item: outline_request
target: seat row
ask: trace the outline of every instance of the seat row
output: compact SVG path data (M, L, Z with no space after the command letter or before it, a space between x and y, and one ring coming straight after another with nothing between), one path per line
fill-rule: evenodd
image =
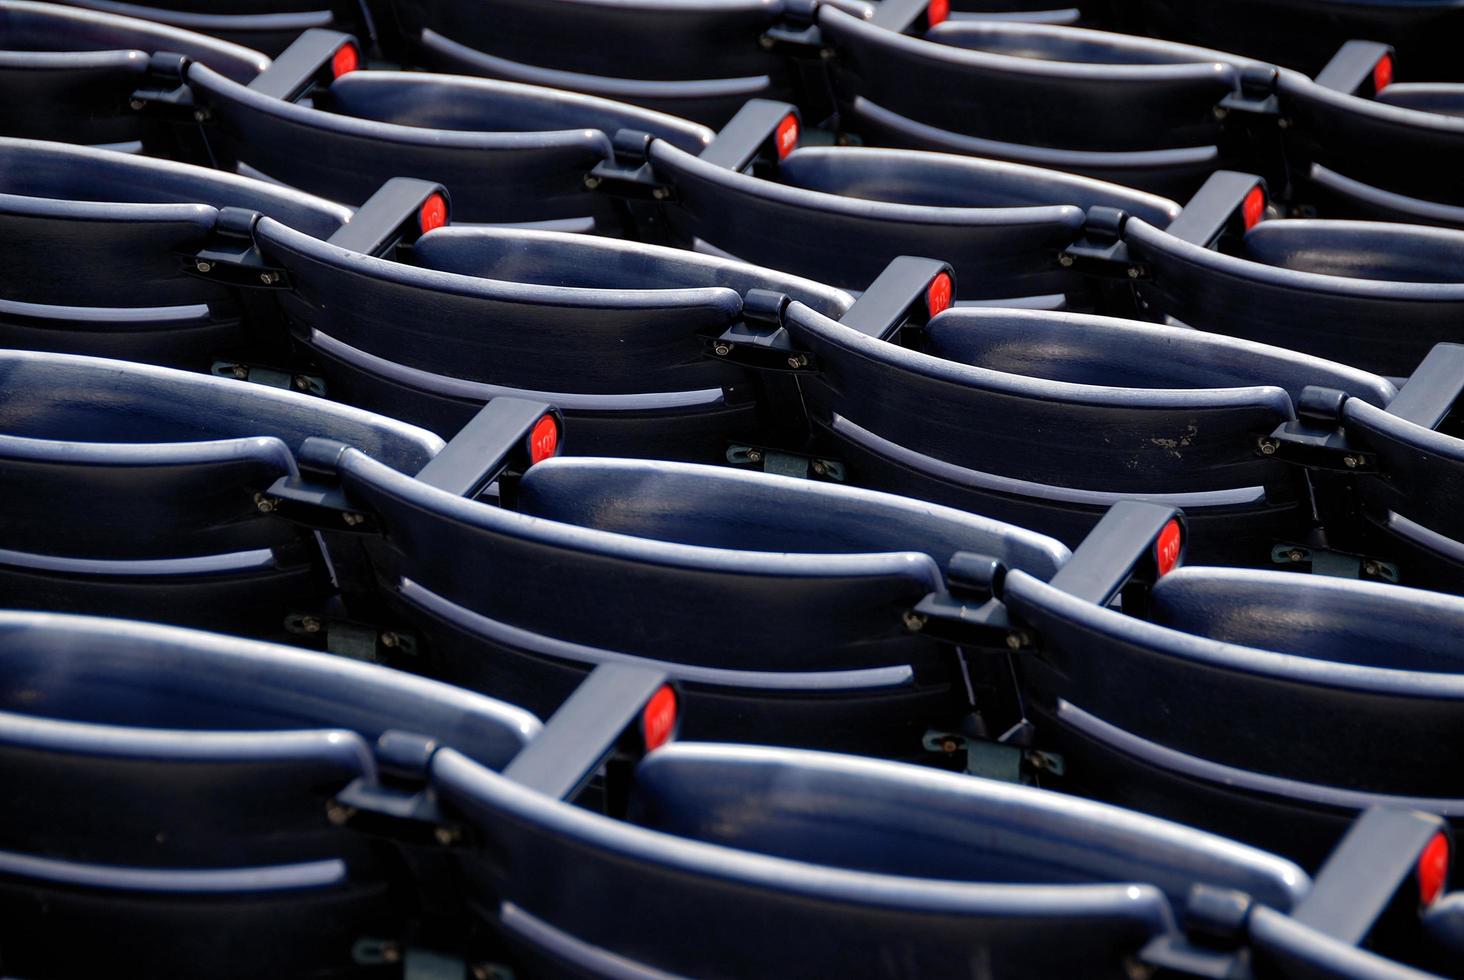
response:
M447 444L420 429L298 393L143 365L58 354L1 353L0 502L9 518L3 555L4 592L11 607L118 615L286 639L364 660L385 661L549 714L597 664L647 665L679 681L696 737L819 748L954 765L1013 779L1041 776L1314 861L1345 819L1374 804L1418 806L1453 819L1464 812L1464 787L1433 760L1458 749L1464 683L1451 639L1464 624L1464 599L1389 584L1182 564L1190 526L1175 507L1129 500L1115 504L1076 548L993 519L867 490L697 464L558 456L574 430L547 404L498 397Z
M491 400L506 395L551 401L573 421L575 453L718 462L898 492L1005 519L1076 545L1110 504L1128 495L1186 507L1194 526L1196 555L1208 562L1319 567L1339 561L1370 577L1456 590L1464 531L1449 503L1464 457L1453 419L1459 397L1450 287L1285 269L1291 253L1318 267L1372 262L1383 276L1403 259L1383 246L1456 234L1437 230L1256 218L1262 187L1255 177L1221 173L1163 229L1128 215L1106 245L1088 225L1054 269L1128 268L1124 280L1144 303L1190 315L1232 305L1241 338L1056 310L952 306L962 279L949 264L894 255L859 295L711 254L543 230L451 226L448 190L429 182L394 179L356 211L256 180L97 149L1 139L0 255L9 271L0 296L0 340L9 347L127 358L288 386L453 435ZM1326 352L1398 367L1398 380L1264 343L1326 337ZM823 225L828 241L874 240L893 220L844 221L830 210ZM1414 337L1402 343L1395 322L1409 315ZM912 236L885 249L945 242ZM1323 241L1350 251L1319 255Z
M616 664L597 667L547 723L507 703L366 664L221 636L123 621L0 612L0 759L28 791L12 800L0 831L0 941L8 969L28 975L412 975L793 976L833 967L854 975L1127 976L1160 968L1170 975L1412 977L1459 964L1461 901L1448 891L1452 836L1439 818L1412 810L1370 809L1346 831L1314 877L1286 859L1153 817L1032 788L829 753L676 741L696 715L662 671Z
M767 33L773 52L752 44L754 59L772 59L784 44L806 52L832 80L813 86L818 100L761 76L717 94L717 112L695 112L705 86L694 82L691 101L651 97L633 86L589 84L583 76L448 59L437 67L496 78L366 71L357 43L331 31L309 30L273 63L262 54L173 28L108 14L19 0L0 6L4 78L27 92L0 120L5 135L115 144L148 133L152 150L227 166L242 162L295 186L357 204L386 176L419 176L462 187L462 217L503 222L527 196L549 218L559 217L568 197L584 204L582 173L613 152L616 131L646 132L694 155L711 135L685 115L723 126L752 98L792 100L816 123L836 105L840 130L867 143L966 154L1083 174L1173 196L1187 197L1217 168L1245 169L1266 176L1289 208L1460 227L1464 203L1452 178L1464 147L1459 84L1394 81L1403 64L1387 44L1361 40L1342 42L1314 79L1293 70L1203 48L1072 27L978 19L932 21L924 3L816 4L804 30ZM656 51L708 65L705 49L725 47L725 35L696 24L715 4L686 8L684 31L659 7L654 18L662 37ZM466 161L503 171L509 182L538 179L530 193L499 192L496 213L468 201ZM598 10L600 44L584 45L560 30L569 48L595 58L611 47L603 37L637 26L619 5L567 3L585 17ZM372 143L394 143L405 155L394 173L359 172L341 162ZM728 0L724 14L759 19L782 14L780 5ZM476 12L461 20L504 44L515 36ZM552 15L536 2L505 16L506 23ZM296 155L288 151L303 136L322 152ZM618 149L634 156L645 147L629 141ZM202 146L191 115L204 120Z

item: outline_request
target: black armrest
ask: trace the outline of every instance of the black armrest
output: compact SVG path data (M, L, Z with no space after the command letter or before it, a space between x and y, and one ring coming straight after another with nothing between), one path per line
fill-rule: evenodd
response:
M1204 247L1211 247L1227 234L1242 234L1263 219L1267 204L1266 183L1257 176L1231 171L1219 171L1214 173L1184 207L1180 214L1166 229L1168 233L1187 242Z
M562 418L556 408L545 403L501 396L490 402L415 476L418 480L450 493L471 498L478 495L493 482L517 477L534 464L558 454L561 448Z
M249 88L262 94L288 102L295 102L318 85L327 86L336 78L358 68L361 63L360 49L355 39L349 35L334 31L312 29L304 32L259 75L250 83Z
M1184 514L1176 508L1136 501L1122 501L1114 505L1086 537L1067 562L1050 581L1052 586L1077 597L1101 606L1108 605L1122 589L1126 597L1137 594L1130 587L1144 590L1160 577L1181 564L1187 536Z
M1374 41L1347 41L1314 80L1317 85L1346 94L1370 98L1378 94L1392 82L1394 66L1394 48Z
M790 104L754 98L746 103L699 155L702 160L740 173L754 166L771 166L788 155L797 146L801 130L799 111Z
M409 178L394 178L385 184L357 209L352 218L327 240L331 244L373 256L384 256L397 246L409 244L425 233L449 223L450 199L443 185L428 181Z

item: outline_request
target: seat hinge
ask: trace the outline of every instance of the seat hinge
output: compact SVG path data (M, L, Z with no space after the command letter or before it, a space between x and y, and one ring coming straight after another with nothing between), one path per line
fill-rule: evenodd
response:
M750 289L743 297L742 319L714 338L705 338L705 353L716 360L729 362L755 370L790 373L815 371L814 358L807 352L796 349L784 324L785 312L791 300L786 294L768 290Z
M327 818L333 824L412 843L453 846L463 842L467 828L444 818L429 785L431 760L438 747L436 740L416 733L391 730L381 733L375 745L376 775L357 777L327 805Z
M1195 883L1188 894L1183 917L1183 933L1174 932L1151 939L1139 953L1140 961L1164 974L1225 980L1250 977L1249 964L1243 951L1253 899L1243 892Z
M319 376L302 374L241 362L220 360L214 362L211 368L212 375L321 396L326 394L325 380Z
M596 165L584 178L585 186L589 189L628 199L668 201L674 198L673 187L657 179L648 159L648 147L654 136L642 131L623 129L617 131L612 138L612 158Z
M1234 113L1247 115L1280 118L1279 102L1276 91L1279 72L1275 67L1256 64L1242 67L1239 88L1218 102L1215 112L1217 119L1224 121Z
M1122 239L1122 232L1129 215L1120 209L1095 205L1087 210L1082 236L1059 253L1058 262L1061 267L1104 278L1135 279L1147 278L1148 273L1142 266L1131 261L1127 245Z
M783 450L761 446L735 444L728 447L725 454L726 461L731 465L756 468L765 473L787 476L803 479L815 479L838 483L845 482L845 468L843 463L833 459L789 452Z
M257 248L254 238L254 229L261 216L258 212L237 208L220 208L212 233L198 252L182 255L184 272L195 277L243 288L268 289L291 289L287 274L282 268L266 263Z
M186 85L185 78L190 59L180 53L156 52L150 58L142 82L130 97L129 103L132 110L177 119L181 121L191 120L202 121L196 112L192 90Z
M1297 400L1297 419L1282 424L1269 434L1257 437L1256 453L1262 456L1311 469L1356 473L1375 471L1376 455L1353 447L1348 441L1341 425L1343 405L1349 396L1340 390L1307 385Z
M1396 584L1401 580L1398 565L1374 557L1339 551L1310 544L1279 542L1272 547L1271 558L1273 563L1287 570L1345 579L1358 579Z
M394 654L416 655L419 648L417 637L412 633L401 630L391 630L349 620L309 613L287 615L284 623L285 629L292 635L324 642L325 648L332 654L366 662L379 663L390 661Z

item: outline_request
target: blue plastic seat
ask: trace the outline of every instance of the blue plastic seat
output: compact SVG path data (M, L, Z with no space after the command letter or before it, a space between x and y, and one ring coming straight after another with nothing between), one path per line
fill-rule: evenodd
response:
M1342 43L1353 38L1371 38L1394 46L1427 77L1462 79L1454 40L1464 23L1464 5L1456 0L1127 0L1106 6L1103 17L1118 30L1210 46L1262 59L1310 74L1320 71Z
M1131 216L1120 232L1131 265L1139 271L1139 293L1152 316L1167 315L1193 327L1265 341L1396 377L1407 377L1435 344L1460 339L1460 319L1464 304L1464 275L1459 272L1459 256L1464 255L1464 232L1413 225L1304 219L1263 220L1264 190L1258 178L1230 172L1217 173L1166 230Z
M1131 590L1125 566L1154 547L1145 539L1126 552L1104 529L1170 528L1172 509L1128 502L1049 583L1017 571L1007 575L1001 597L1016 622L1031 632L1018 668L1039 733L1035 741L1063 754L1066 775L1053 786L1081 791L1211 829L1311 862L1320 860L1331 834L1368 807L1416 808L1457 820L1462 811L1461 786L1452 772L1433 761L1450 755L1464 734L1464 679L1452 640L1464 618L1464 599L1385 584L1267 571L1190 566L1161 574L1142 595ZM1177 539L1158 571L1176 563L1181 547ZM1108 605L1124 589L1122 610Z
M359 452L324 443L310 450L300 499L317 500L339 481L344 507L364 516L376 533L366 539L375 582L392 601L391 617L373 600L367 612L381 628L414 637L415 654L400 663L546 713L596 664L630 662L663 670L687 688L687 732L711 738L828 746L886 756L924 757L921 736L930 726L957 726L973 708L969 680L946 648L910 630L906 614L924 595L944 592L947 566L958 551L990 556L1046 579L1062 564L1067 550L1051 539L973 515L861 490L693 464L582 458L550 458L526 470L507 509L468 499L424 473L416 480Z
M1033 789L836 755L773 749L680 743L650 753L636 768L628 822L614 821L533 792L446 749L434 756L433 777L444 806L483 833L498 861L464 861L470 887L533 969L598 975L797 976L817 972L1019 977L1122 975L1150 941L1176 930L1191 886L1237 889L1282 917L1308 894L1310 882L1300 869L1279 859L1152 818Z
M150 129L144 118L129 105L136 91L149 88L149 61L155 53L166 52L191 58L236 81L246 84L269 66L269 59L261 53L187 31L129 17L25 0L0 1L0 84L9 95L0 111L0 135L97 144L136 145L146 138L154 152L166 148L166 127Z
M932 255L948 260L968 287L965 299L988 300L1054 295L1078 305L1091 304L1087 281L1058 264L1058 253L1079 236L1087 207L1112 207L1165 223L1178 214L1178 205L1166 199L1084 177L1010 163L907 150L848 147L783 147L748 167L750 153L726 152L739 137L738 120L780 114L775 103L752 103L701 156L663 140L652 141L647 153L656 177L671 188L677 203L666 218L681 240L847 288L863 290L897 255ZM786 118L798 119L788 105Z
M739 369L701 356L707 341L743 318L745 294L759 289L786 292L836 316L853 301L837 290L757 267L669 248L561 233L514 229L440 227L415 240L405 261L367 255L296 231L283 223L263 218L254 233L263 257L283 270L295 288L282 297L293 330L318 358L329 395L448 434L455 433L484 403L504 394L543 399L560 407L569 418L571 450L582 455L626 455L711 461L722 459L730 439L759 429L752 379Z
M440 742L490 770L504 767L542 728L527 712L459 689L341 658L199 632L114 620L3 611L0 627L0 765L29 789L10 801L0 828L0 931L8 971L26 975L374 976L399 975L400 963L383 962L382 950L400 950L414 926L450 897L432 894L424 910L423 892L441 885L368 836L343 825L348 812L338 798L356 787L409 778L412 754Z
M0 139L0 261L7 271L0 284L0 344L11 347L90 354L207 370L217 360L258 352L262 337L245 332L250 310L234 286L185 273L185 257L213 244L226 225L223 212L232 208L266 213L306 235L329 237L350 219L350 210L292 190L203 168L110 151L37 141Z
M641 105L715 125L728 120L747 99L787 94L794 81L790 63L760 45L759 38L799 5L781 0L702 0L669 4L656 0L493 0L489 3L467 3L462 0L406 0L398 5L407 37L417 59L439 69L577 91ZM868 4L838 0L844 6L867 12Z
M135 3L122 0L65 0L73 5L111 13L122 14L221 38L275 55L283 51L304 31L318 28L358 33L373 25L366 11L368 4L357 0L227 0L223 4L213 0L141 0Z
M1313 81L1298 73L1282 72L1276 85L1282 111L1290 121L1291 152L1304 171L1309 193L1329 213L1460 227L1464 225L1464 199L1454 179L1464 152L1464 84L1394 82L1395 55L1391 47L1370 41L1349 41Z
M1183 504L1193 522L1195 551L1209 560L1268 566L1274 543L1303 537L1311 523L1311 487L1298 470L1257 453L1257 440L1295 417L1295 401L1308 384L1348 391L1362 405L1386 406L1396 390L1383 378L1274 347L1170 327L1087 315L1045 311L949 309L920 327L907 348L896 335L887 340L794 303L783 321L792 342L810 361L801 387L813 428L850 482L973 510L1078 544L1111 504L1129 497Z
M491 223L578 220L582 231L601 223L617 233L622 219L615 202L586 188L588 172L611 154L610 134L623 128L647 131L689 149L699 149L712 135L701 126L633 106L532 86L443 75L355 70L359 55L340 56L342 51L355 52L355 40L332 32L310 31L253 85L242 85L201 64L189 65L185 78L197 101L211 113L204 133L216 155L296 187L349 204L360 204L392 177L413 177L441 182L453 189L455 213L460 220Z
M890 15L863 20L834 7L821 6L816 17L825 41L836 50L835 73L847 126L870 142L967 153L1081 173L1168 194L1188 193L1224 160L1216 106L1238 89L1247 60L1210 50L1066 26L955 19L928 27L928 11L908 2L890 6ZM913 27L919 36L901 33Z
M150 366L60 354L0 351L0 505L8 516L0 533L0 584L7 606L109 614L282 636L287 613L306 612L333 590L317 538L260 508L258 498L278 479L298 472L294 453L309 436L324 436L358 447L387 466L417 472L444 445L432 433L368 413L278 389Z

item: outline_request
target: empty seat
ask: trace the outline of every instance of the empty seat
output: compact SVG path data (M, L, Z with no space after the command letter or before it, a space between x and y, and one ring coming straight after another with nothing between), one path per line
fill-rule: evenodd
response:
M1016 621L1031 631L1019 669L1033 715L1066 762L1065 777L1055 785L1091 793L1227 834L1313 862L1320 859L1328 833L1370 806L1417 808L1456 819L1464 812L1459 781L1433 759L1449 756L1464 733L1464 681L1451 639L1464 621L1464 599L1397 586L1277 572L1192 566L1172 571L1182 552L1178 522L1169 508L1130 502L1119 506L1049 584L1017 571L1006 576L1002 598ZM1127 588L1131 568L1155 583L1145 595ZM1108 605L1125 588L1122 611Z
M759 44L762 35L781 23L792 4L781 0L701 0L690 3L649 0L492 0L488 3L469 3L462 0L407 0L398 5L405 32L417 58L440 69L578 91L638 104L716 125L726 121L747 99L788 93L793 79L791 65ZM867 16L868 4L837 0Z
M628 821L615 821L525 789L447 749L434 756L434 782L445 809L481 829L497 861L463 861L469 887L533 967L594 973L642 971L681 976L794 976L829 970L852 974L1041 977L1076 971L1085 976L1123 976L1149 942L1175 932L1190 887L1237 889L1284 918L1310 891L1307 875L1285 861L1162 821L1033 789L830 754L680 742L652 752L637 765Z
M1390 46L1354 40L1344 45L1315 81L1293 72L1282 72L1277 81L1280 109L1290 123L1291 150L1309 185L1306 192L1331 213L1464 227L1464 198L1455 181L1464 151L1464 84L1394 82L1395 56Z
M146 136L155 151L167 148L166 125L151 128L132 104L136 93L156 86L149 76L150 60L157 52L182 55L207 65L225 77L246 84L270 66L269 58L257 52L184 30L129 17L25 0L0 1L0 88L8 94L0 111L0 135L96 144L135 144Z
M319 486L340 488L339 507L364 516L374 581L393 604L389 613L371 599L365 614L382 629L412 637L416 653L401 664L506 698L541 713L551 710L593 665L606 662L648 664L680 681L688 693L688 732L713 738L830 746L871 754L922 758L921 736L930 726L957 726L972 709L972 688L959 659L909 628L906 614L927 593L944 593L947 569L957 551L981 554L1047 578L1061 565L1067 550L1051 539L973 515L866 491L713 467L634 460L550 458L528 468L503 509L463 497L485 481L423 471L414 479L355 450L325 443L308 452L299 491L278 487L282 508L323 498ZM325 528L341 526L339 515L306 513L300 518ZM475 429L492 413L523 403L498 398L474 422Z
M104 150L35 141L0 139L0 261L7 271L0 284L0 344L12 347L82 353L208 370L216 360L265 355L272 348L265 331L250 332L252 309L235 284L188 274L198 269L184 258L217 244L220 236L228 238L230 209L268 214L307 236L329 237L350 219L349 209L281 187L199 167ZM245 282L258 284L257 270Z
M320 28L359 33L373 27L367 3L360 0L227 0L223 4L212 0L141 0L135 3L118 0L65 0L70 4L95 10L126 15L221 38L275 55L284 50L305 30Z
M329 394L449 434L457 431L484 403L501 394L540 398L558 405L570 417L573 449L580 455L630 455L720 461L730 438L758 432L757 400L746 372L702 356L706 343L745 316L744 296L759 289L790 293L835 316L853 302L845 293L776 272L686 251L570 234L517 229L438 227L421 236L416 203L430 196L435 185L399 180L382 191L382 204L399 188L419 187L402 208L383 219L384 229L406 220L415 239L409 249L383 247L379 257L351 248L377 210L369 203L336 242L319 240L266 217L253 233L264 260L287 276L293 288L281 294L293 330L317 358Z
M821 6L816 17L825 40L836 50L835 70L848 127L873 142L976 154L1077 172L1164 193L1188 193L1223 160L1222 128L1215 112L1221 101L1238 90L1246 60L1208 50L1065 26L962 19L931 23L925 5L906 1L882 5L874 20L862 20L834 7ZM913 26L922 36L901 33Z
M907 254L940 256L950 262L969 287L967 299L1005 299L1048 295L1091 304L1086 281L1059 264L1059 253L1081 233L1083 209L1109 206L1164 222L1179 212L1172 201L1092 179L1014 164L952 155L880 148L796 147L799 121L791 106L752 102L700 156L666 141L654 140L646 152L657 179L668 185L677 203L666 212L669 225L686 242L860 291L895 257Z
M1053 311L957 309L870 324L862 306L901 311L912 299L919 307L940 264L926 262L924 274L910 277L908 299L884 301L878 282L840 322L794 302L779 324L804 360L800 385L819 456L839 461L849 482L986 513L1077 544L1113 502L1128 497L1184 503L1194 525L1194 547L1209 560L1270 565L1273 544L1305 534L1312 523L1310 487L1295 469L1258 454L1256 441L1295 417L1295 401L1309 384L1350 391L1361 403L1386 406L1396 389L1380 377L1274 347L1158 325Z
M99 613L282 636L286 614L309 611L333 590L316 537L273 515L258 502L276 480L296 473L295 452L309 436L330 437L356 447L387 465L416 473L443 445L433 434L361 411L258 385L124 362L49 353L0 351L0 504L7 516L0 534L0 581L7 606Z
M1108 5L1103 16L1119 30L1206 45L1279 64L1310 74L1320 71L1344 41L1354 38L1371 38L1394 46L1427 77L1462 79L1454 40L1464 22L1464 5L1455 0L1127 0Z
M418 923L449 905L425 872L345 823L352 791L368 796L385 780L409 778L412 754L440 742L491 770L504 766L541 731L538 720L516 708L448 686L348 660L217 635L115 620L3 611L0 627L0 765L29 788L10 802L0 826L0 933L8 970L26 975L378 976L401 968L381 958L413 941Z
M310 31L265 74L247 86L197 63L187 67L186 80L196 99L210 113L204 132L215 154L296 187L350 204L360 204L392 177L413 177L443 182L454 190L454 204L459 220L497 223L579 219L583 231L602 223L618 231L622 215L613 200L591 193L584 180L592 168L612 154L609 134L623 128L646 131L691 149L699 149L711 136L703 127L657 113L600 99L510 83L436 75L356 70L360 58L352 38L326 31Z
M1265 185L1250 175L1222 172L1215 175L1166 230L1139 218L1128 218L1120 233L1141 297L1152 315L1167 315L1191 326L1256 339L1392 376L1407 376L1436 343L1459 339L1464 283L1457 256L1464 255L1464 232L1403 224L1314 220L1265 220Z

